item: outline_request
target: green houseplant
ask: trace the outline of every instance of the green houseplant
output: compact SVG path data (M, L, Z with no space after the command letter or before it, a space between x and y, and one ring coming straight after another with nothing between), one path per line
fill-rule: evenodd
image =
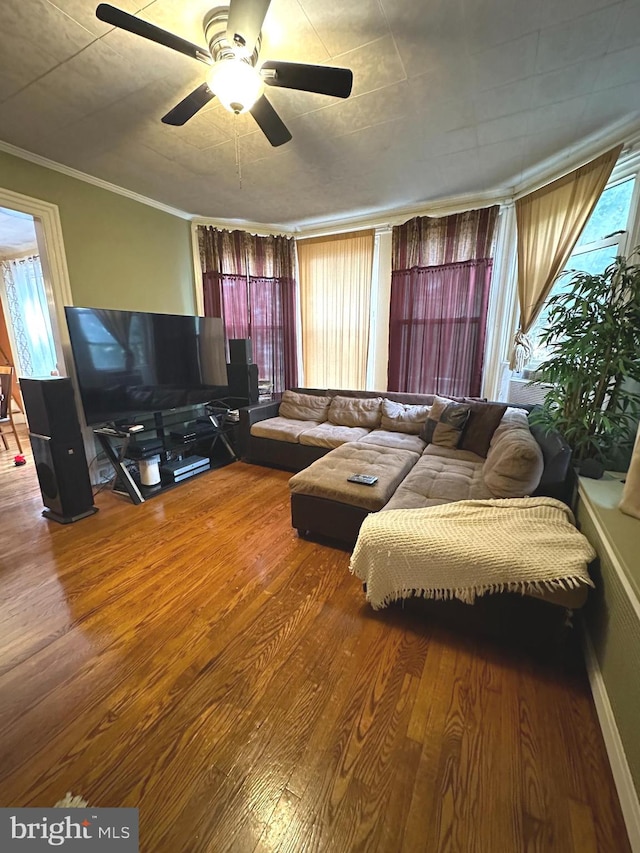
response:
M569 272L571 279L565 292L556 295L549 301L548 324L540 338L552 354L537 370L535 384L551 385L541 409L534 414L535 421L560 430L573 449L575 461L579 464L590 458L606 464L613 452L631 441L640 401L629 380L640 381L640 265L631 263L630 258L619 257L602 273Z

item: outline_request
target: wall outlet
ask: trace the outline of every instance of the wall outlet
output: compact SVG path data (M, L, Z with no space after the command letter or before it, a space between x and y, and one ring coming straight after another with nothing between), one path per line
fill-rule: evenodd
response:
M108 465L99 467L97 471L97 478L99 483L104 483L110 480L113 476L113 471L112 466Z

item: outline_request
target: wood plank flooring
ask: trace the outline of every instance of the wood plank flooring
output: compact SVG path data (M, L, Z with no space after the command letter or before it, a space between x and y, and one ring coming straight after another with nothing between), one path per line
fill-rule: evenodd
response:
M375 613L365 604L360 584L348 573L348 552L301 539L290 529L287 473L237 463L199 477L138 507L105 491L97 497L99 514L66 527L44 520L32 462L15 469L12 452L0 451L0 806L52 805L69 790L97 806L139 806L143 853L354 851L459 851L465 853L536 851L623 853L630 850L584 671L570 656L538 654L507 638L497 641L446 626L420 600Z

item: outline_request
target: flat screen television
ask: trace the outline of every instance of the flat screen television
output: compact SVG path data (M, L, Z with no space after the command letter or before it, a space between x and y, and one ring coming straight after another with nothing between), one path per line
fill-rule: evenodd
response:
M74 307L66 306L65 310L82 403L87 423L93 425L114 421L132 422L139 415L207 402L228 395L223 321L218 318Z

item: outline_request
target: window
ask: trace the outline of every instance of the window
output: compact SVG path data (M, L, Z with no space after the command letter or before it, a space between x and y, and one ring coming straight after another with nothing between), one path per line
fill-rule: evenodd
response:
M362 231L301 240L297 242L300 278L303 359L305 383L312 387L365 389L369 348L371 290L375 233L371 230Z
M547 303L552 296L569 290L571 285L571 271L581 271L593 274L601 273L619 255L624 254L627 231L629 223L635 180L635 176L613 183L604 190L573 251L564 269L550 291ZM533 345L533 353L527 365L528 370L534 369L550 356L548 349L540 343L540 335L548 323L548 307L545 305L529 333L529 337Z

